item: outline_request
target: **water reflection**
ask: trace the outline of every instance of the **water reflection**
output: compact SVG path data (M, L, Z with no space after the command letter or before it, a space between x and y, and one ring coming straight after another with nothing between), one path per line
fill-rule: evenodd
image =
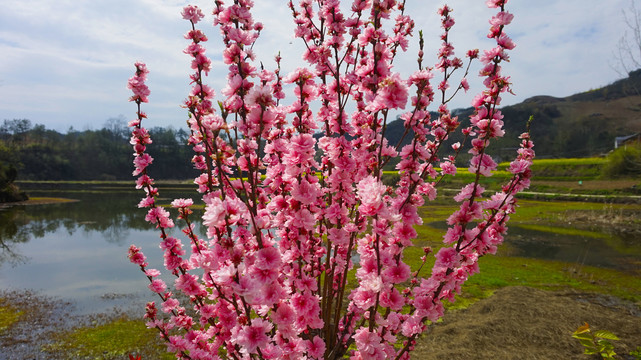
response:
M100 233L105 241L116 244L123 244L130 236L130 230L146 230L152 228L144 221L145 210L136 208L141 196L141 192L132 192L94 193L72 192L57 192L56 196L73 199L78 201L27 206L23 205L14 206L0 210L0 240L10 249L13 242L25 243L32 239L42 238L63 227L70 236L79 231ZM32 192L32 196L38 196L37 192Z
M554 231L543 231L512 225L505 242L510 245L509 255L559 261L575 264L579 266L585 265L608 268L630 272L638 272L641 259L641 248L632 239L602 232L596 232L592 234L576 235L555 233Z
M137 267L130 264L127 258L127 248L132 242L142 247L149 258L150 266L162 269L162 254L158 246L159 235L154 227L144 221L146 210L136 208L142 193L133 191L101 193L61 192L53 194L49 191L45 194L30 193L32 197L43 196L52 196L76 199L76 202L13 206L0 211L0 288L29 289L39 290L48 295L75 300L83 312L101 311L114 305L114 301L102 301L106 299L132 299L125 294L142 294L142 301L148 300L147 281ZM176 229L170 232L175 236L180 236L180 230ZM167 195L173 197L186 196L177 193ZM169 199L159 202L169 203Z
M72 236L79 231L100 233L106 242L121 244L129 237L129 229L144 229L146 225L144 221L144 211L135 211L136 193L126 193L98 196L94 194L70 193L61 193L56 196L72 197L80 201L37 205L17 205L0 210L0 264L7 262L13 265L26 261L29 257L17 252L16 244L29 242L34 239L40 239L63 228L68 236Z
M499 249L499 254L506 256L524 257L565 262L581 266L585 265L608 268L636 273L640 271L641 257L641 247L635 235L616 234L605 230L601 231L576 231L578 235L568 234L568 229L542 226L538 228L525 225L510 224L508 233L505 237L504 245ZM443 230L447 229L446 223L438 221L427 224L434 228Z
M29 239L28 233L23 225L22 215L15 208L9 208L0 210L0 265L6 262L14 266L27 260L25 256L20 254L14 250L16 243L25 242Z

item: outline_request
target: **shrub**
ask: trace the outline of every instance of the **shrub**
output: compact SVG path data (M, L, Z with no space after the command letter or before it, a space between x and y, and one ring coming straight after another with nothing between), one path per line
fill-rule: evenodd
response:
M603 176L609 178L641 176L641 144L639 143L625 145L615 150L608 155L607 162L603 168L602 173Z

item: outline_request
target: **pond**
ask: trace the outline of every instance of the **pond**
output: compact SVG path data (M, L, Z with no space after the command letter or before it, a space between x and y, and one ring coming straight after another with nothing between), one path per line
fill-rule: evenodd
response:
M52 196L78 200L73 202L11 207L0 210L0 288L6 290L32 289L44 294L74 302L78 314L88 314L122 307L142 309L147 301L155 300L147 288L147 280L137 267L127 260L127 249L132 244L142 247L152 268L162 269L162 253L158 246L159 235L155 229L144 221L145 211L136 207L142 192L123 189L112 189L100 191L75 190L51 191L29 191L31 196ZM580 232L573 234L555 233L548 228L534 228L512 224L505 245L500 251L501 255L531 257L625 270L641 268L641 248L637 239L623 239L618 236L592 232ZM159 203L169 203L174 197L186 197L188 193L183 190L161 193L168 197ZM431 223L435 228L443 227L443 223ZM179 238L178 228L172 233Z
M627 272L634 275L641 275L641 228L631 233L619 233L603 228L594 231L580 230L591 225L589 224L571 224L560 227L558 222L534 225L528 222L511 221L508 225L508 232L503 243L497 252L499 256L523 257L564 262L575 268L579 268L585 265L612 269ZM444 231L448 228L445 221L437 221L427 224L427 226Z
M85 191L48 191L29 191L30 197L51 196L77 200L72 202L14 206L0 210L0 289L9 290L31 289L47 295L74 302L78 314L99 312L115 307L144 306L152 297L147 288L147 279L137 266L130 263L127 257L127 249L132 243L143 248L151 267L162 270L162 251L158 248L159 234L154 227L144 221L145 210L136 208L143 192L136 191L112 190L105 192ZM179 229L172 229L171 234L178 236ZM160 199L161 203L168 203L170 199ZM168 194L177 198L181 193Z
M563 231L564 228L528 226L516 224L510 227L506 242L509 248L504 253L514 256L528 257L566 262L571 264L575 267L580 267L584 265L607 268L628 272L634 274L641 275L641 244L638 235L626 234L612 234L601 232L578 231L574 232Z

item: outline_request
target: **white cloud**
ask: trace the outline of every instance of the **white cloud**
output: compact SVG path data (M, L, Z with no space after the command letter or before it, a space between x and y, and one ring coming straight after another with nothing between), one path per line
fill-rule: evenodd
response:
M125 102L129 95L124 83L133 73L133 61L145 61L150 69L151 103L146 107L153 124L182 126L185 113L179 106L188 89L189 58L181 52L187 43L182 37L190 25L180 17L180 10L188 1L172 0L5 0L0 15L0 101L0 119L20 117L63 131L71 125L81 129L88 123L101 124L105 119L122 114L128 117L134 112L132 104ZM512 76L517 97L505 97L506 105L539 94L563 96L601 86L616 80L617 74L610 67L610 56L624 28L621 10L629 7L627 0L509 1L508 10L515 14L515 20L506 30L518 43L511 55L512 62L505 65L505 73ZM280 50L283 57L283 71L290 71L302 64L299 57L304 45L294 37L291 13L283 0L256 0L254 17L266 26L254 49L268 70L274 68L273 56ZM471 47L491 48L492 44L485 36L488 27L487 20L493 11L483 7L483 1L451 0L457 22L451 37L460 57ZM407 1L407 11L426 35L426 59L433 63L435 50L440 46L440 25L435 2ZM219 91L224 85L226 68L220 61L222 47L218 29L211 27L210 0L194 1L209 15L200 26L210 38L208 53L214 60L214 68L208 82ZM406 75L416 68L416 37L409 51L395 62L398 71ZM467 106L473 94L453 103L453 107Z

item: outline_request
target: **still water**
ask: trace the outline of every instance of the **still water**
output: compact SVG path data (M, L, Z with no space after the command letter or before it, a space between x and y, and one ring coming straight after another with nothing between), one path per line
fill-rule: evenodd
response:
M15 206L0 210L0 289L7 290L28 289L63 300L70 300L75 304L78 313L91 313L124 306L143 306L146 301L155 300L147 289L147 280L138 267L130 263L127 257L127 249L132 243L142 248L152 268L162 269L162 253L158 246L159 236L155 228L144 221L145 210L135 207L143 193L130 191L88 192L84 191L64 192L47 192L29 191L31 197L52 196L78 200L73 202L20 206ZM167 195L178 197L180 193ZM172 234L178 236L179 229ZM171 201L161 199L161 203Z
M28 191L32 197L53 196L78 200L73 202L11 207L0 210L0 289L7 290L31 289L43 294L74 303L78 314L107 311L114 307L143 308L145 302L155 299L147 288L147 280L137 267L127 260L127 249L132 243L142 247L152 268L162 269L162 253L158 246L158 231L144 221L145 211L136 207L142 192L118 189L106 191ZM506 240L504 255L532 257L586 265L602 266L624 270L629 266L638 266L641 262L640 255L623 253L612 244L621 244L621 239L604 237L589 237L558 235L520 228L514 223ZM167 199L161 199L159 203L168 203L175 197L190 197L184 190L180 192L163 192ZM173 235L180 238L179 229L174 229ZM436 227L442 227L437 224L429 224Z

